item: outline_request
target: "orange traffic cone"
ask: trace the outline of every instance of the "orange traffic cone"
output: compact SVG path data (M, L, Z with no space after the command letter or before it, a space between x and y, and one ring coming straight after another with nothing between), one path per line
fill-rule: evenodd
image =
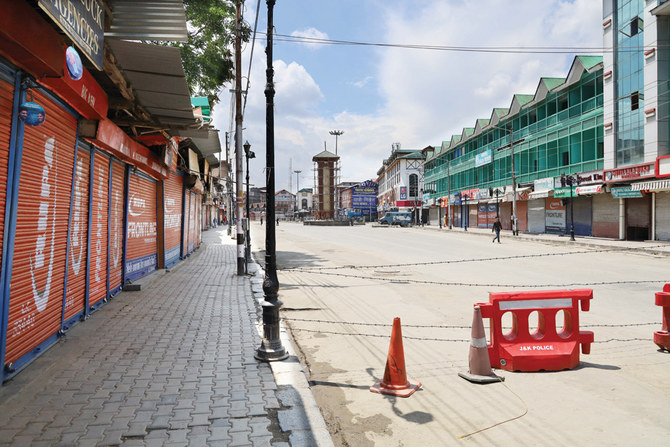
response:
M488 353L487 343L480 307L475 304L471 334L471 343L469 353L469 373L458 372L459 376L469 381L476 383L489 383L498 382L505 379L504 377L495 375L492 370Z
M421 383L412 384L407 379L402 341L400 318L397 317L394 319L389 350L383 379L379 382L370 387L370 391L375 393L386 394L401 397L408 397L421 387Z

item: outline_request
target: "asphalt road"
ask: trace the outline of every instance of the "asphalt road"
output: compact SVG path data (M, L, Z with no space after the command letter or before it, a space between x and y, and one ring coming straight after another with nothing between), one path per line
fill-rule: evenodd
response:
M661 308L654 305L654 295L670 279L668 268L670 257L638 250L619 251L613 248L515 239L503 233L502 244L492 244L489 234L468 234L416 228L381 228L370 225L349 227L318 227L282 222L276 229L282 319L293 335L309 375L313 391L337 446L550 445L666 446L670 437L667 415L670 404L670 353L659 351L652 341L653 332L661 329ZM506 382L475 386L457 376L458 371L468 371L468 355L473 303L488 301L488 292L591 288L594 294L590 311L581 313L581 329L592 330L596 336L589 355L582 355L578 368L557 372L499 372ZM405 359L409 381L420 381L423 388L407 399L372 394L368 388L383 376L394 316L401 318ZM252 240L258 261L263 264L264 227L252 224Z

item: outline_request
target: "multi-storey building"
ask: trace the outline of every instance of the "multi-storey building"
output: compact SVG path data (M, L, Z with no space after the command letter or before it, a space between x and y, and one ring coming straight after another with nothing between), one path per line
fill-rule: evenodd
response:
M670 46L670 2L655 0L603 0L603 21L604 47L614 49L604 55L604 178L609 190L617 198L619 206L613 211L617 236L621 239L641 239L670 240L670 96L668 91L670 78Z
M401 149L400 143L393 143L390 157L384 160L382 166L377 172L377 209L380 216L391 210L414 211L422 208L422 198L420 194L423 189L424 167L425 154L422 150L406 149Z
M430 199L447 208L447 223L458 226L473 226L490 227L495 217L500 215L504 228L511 229L514 215L519 231L566 233L568 222L574 222L575 234L610 236L610 210L616 206L615 200L602 189L603 157L603 93L602 89L603 63L601 56L576 56L566 78L541 78L534 94L514 94L509 108L494 108L489 118L476 120L474 127L466 128L428 155L425 165L426 190L431 192ZM566 186L574 179L580 179L580 188ZM572 196L572 203L566 207L566 200Z
M288 191L284 189L280 191L275 193L275 214L278 219L293 219L295 211L295 204L296 202L295 195Z

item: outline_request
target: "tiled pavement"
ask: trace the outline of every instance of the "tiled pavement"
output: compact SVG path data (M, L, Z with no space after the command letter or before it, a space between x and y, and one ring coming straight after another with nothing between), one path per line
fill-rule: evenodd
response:
M236 247L223 228L203 232L204 245L189 258L163 274L156 273L138 292L123 292L92 315L88 320L73 327L66 337L0 388L0 445L23 446L206 446L298 446L333 445L309 391L295 392L306 381L295 358L269 365L257 361L253 356L260 342L257 326L259 311L257 299L260 272L253 266L258 278L236 276ZM280 383L278 388L272 368L276 368Z

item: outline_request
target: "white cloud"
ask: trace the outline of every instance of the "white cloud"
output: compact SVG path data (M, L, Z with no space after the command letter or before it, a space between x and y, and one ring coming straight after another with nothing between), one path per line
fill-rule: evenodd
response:
M350 82L350 85L352 85L358 88L362 88L366 86L373 80L373 76L368 76L363 79L358 81Z

